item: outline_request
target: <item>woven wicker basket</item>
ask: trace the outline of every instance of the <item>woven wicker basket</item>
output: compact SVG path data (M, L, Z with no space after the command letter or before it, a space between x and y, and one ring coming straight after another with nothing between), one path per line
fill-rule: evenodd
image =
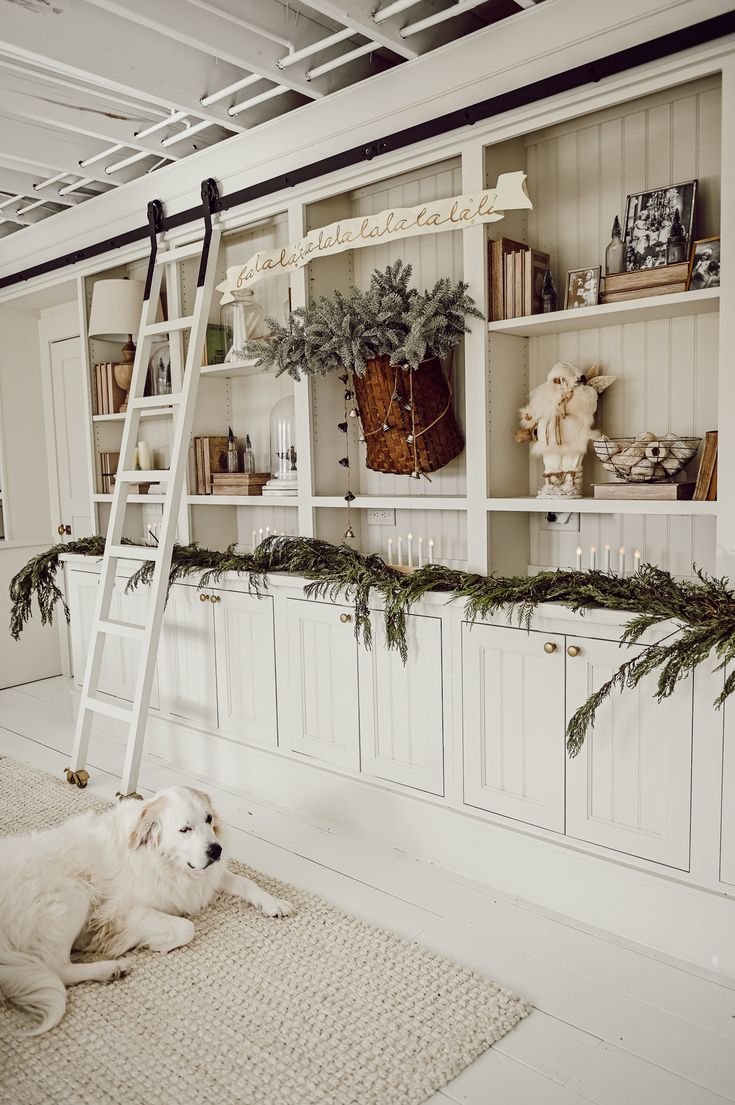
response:
M451 390L448 379L438 358L426 359L415 372L392 365L387 357L369 361L364 377L354 376L353 382L367 449L366 467L374 471L396 474L411 474L415 471L432 472L443 467L463 451L464 441L451 406ZM406 440L415 431L415 444ZM390 428L382 430L385 423Z

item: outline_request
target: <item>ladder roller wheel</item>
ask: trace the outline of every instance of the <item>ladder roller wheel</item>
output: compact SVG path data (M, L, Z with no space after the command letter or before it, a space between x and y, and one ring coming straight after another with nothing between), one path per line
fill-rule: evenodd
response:
M69 768L64 768L68 784L76 785L78 788L82 789L86 787L90 777L88 772L82 768L78 771L73 771Z
M119 791L114 795L120 802L128 800L136 800L143 801L143 795L137 792L132 792L128 794L124 794Z

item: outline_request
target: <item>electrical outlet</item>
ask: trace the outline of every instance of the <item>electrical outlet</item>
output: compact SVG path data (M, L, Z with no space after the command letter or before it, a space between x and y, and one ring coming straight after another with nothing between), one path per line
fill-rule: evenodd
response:
M541 526L542 530L553 531L563 530L567 532L579 532L580 528L580 517L579 513L560 510L543 514Z
M395 526L396 522L395 509L391 508L387 509L380 509L375 508L367 510L367 521L368 525L383 526Z

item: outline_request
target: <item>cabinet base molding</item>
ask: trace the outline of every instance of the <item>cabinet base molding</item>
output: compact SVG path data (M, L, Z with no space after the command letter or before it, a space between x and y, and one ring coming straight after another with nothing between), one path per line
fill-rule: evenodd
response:
M634 868L622 854L619 860L585 852L566 839L546 840L511 825L489 821L468 807L456 808L426 796L386 788L379 783L340 774L306 757L299 759L150 716L141 780L145 786L147 770L155 765L159 779L161 770L188 776L320 828L428 862L461 879L465 878L593 928L598 929L735 980L735 946L731 938L735 919L735 896L729 897L724 886L717 891L685 883L675 876ZM94 730L93 762L114 774L119 774L124 752L122 727L106 719L103 731ZM76 711L79 694L72 692Z

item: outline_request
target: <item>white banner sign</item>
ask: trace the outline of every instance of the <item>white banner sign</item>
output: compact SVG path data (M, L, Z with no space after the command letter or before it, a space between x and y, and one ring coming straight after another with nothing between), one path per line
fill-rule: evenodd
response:
M520 171L500 175L494 189L442 200L430 201L420 206L386 210L375 215L344 220L312 231L298 242L279 249L259 251L245 265L228 268L226 280L217 287L223 294L222 303L233 302L233 294L267 276L292 272L318 257L422 234L458 230L502 219L506 210L531 209L532 205L525 186L526 174Z

